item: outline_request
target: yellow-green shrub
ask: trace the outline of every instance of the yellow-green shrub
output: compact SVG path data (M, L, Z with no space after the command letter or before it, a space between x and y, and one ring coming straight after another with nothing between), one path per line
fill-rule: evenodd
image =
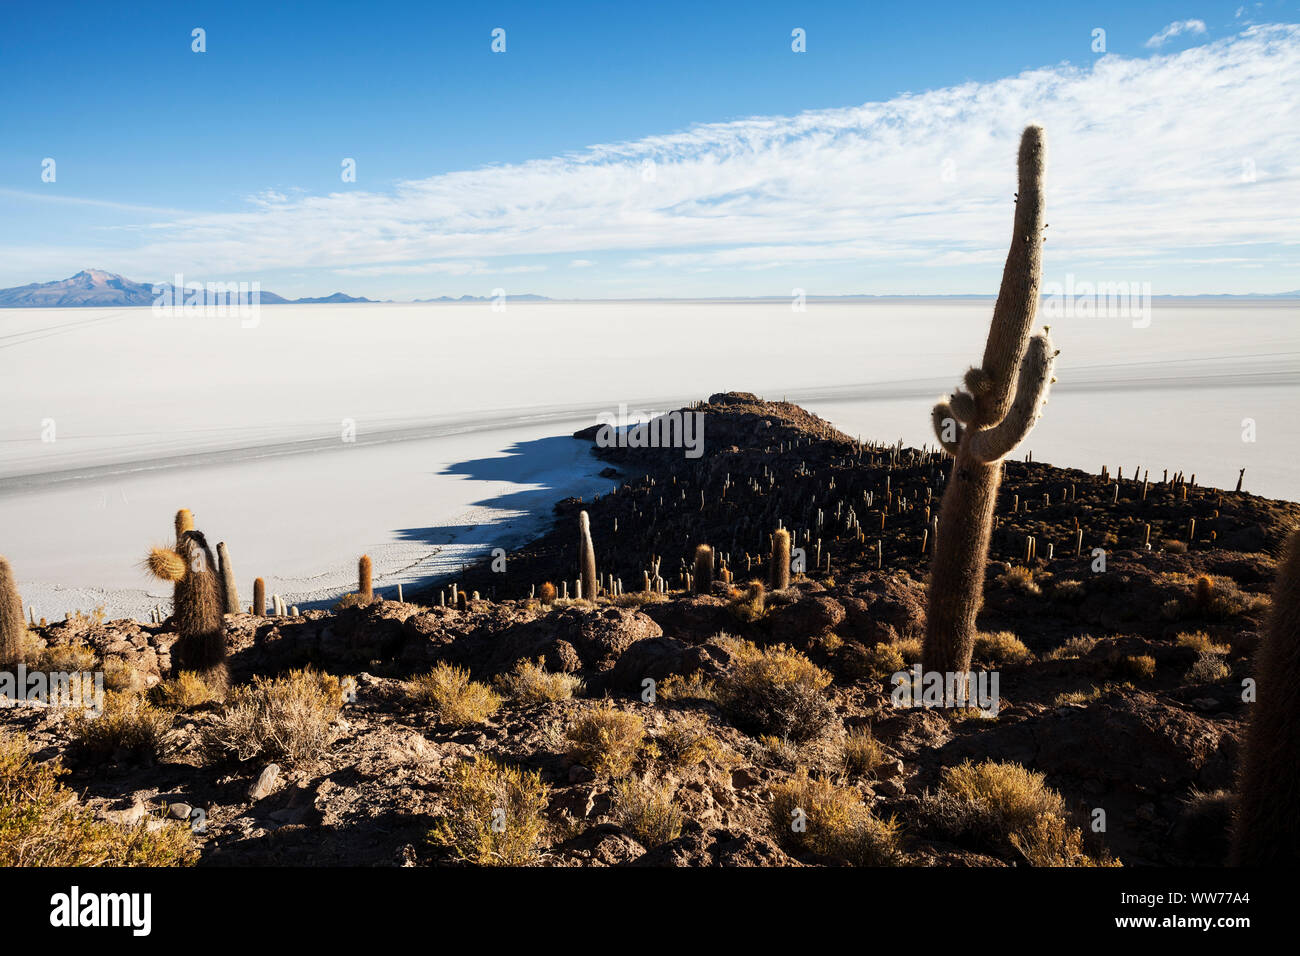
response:
M494 714L503 700L486 685L472 680L468 669L441 662L430 671L411 680L407 685L408 694L415 703L432 709L441 723L453 726L462 726L481 723Z
M200 748L210 760L236 759L245 761L258 757L285 761L290 763L317 759L325 753L334 735L333 725L343 704L339 680L331 675L307 669L293 671L282 677L270 678L255 676L251 685L237 688L224 709L200 732Z
M526 772L483 756L474 761L457 764L447 773L446 810L436 820L430 837L433 842L448 848L457 859L480 865L520 866L533 862L538 855L538 844L545 828L542 812L547 804L548 790L537 772Z
M794 739L807 739L817 735L833 721L834 711L824 692L832 677L800 653L783 645L759 649L752 642L730 639L724 644L731 656L730 666L717 686L716 699L725 714L741 729L760 734L775 734Z
M880 866L897 864L901 858L898 842L899 826L894 819L882 820L874 816L853 790L837 787L827 780L810 778L806 769L802 767L792 778L771 787L770 821L777 838L792 852L809 852L819 856L845 860L855 866Z
M617 709L610 701L606 700L582 712L568 729L566 737L569 757L599 774L620 777L631 771L645 737L644 721L638 714Z

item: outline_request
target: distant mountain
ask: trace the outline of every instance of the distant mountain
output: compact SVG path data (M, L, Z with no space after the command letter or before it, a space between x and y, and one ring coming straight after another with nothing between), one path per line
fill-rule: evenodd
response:
M140 283L103 270L87 269L67 279L0 290L0 308L65 307L106 307L151 306L156 298L153 283ZM310 297L291 300L263 289L258 296L261 305L283 304L368 303L374 301L367 298L351 296L338 292L326 297ZM158 283L160 290L171 290L171 283Z
M412 300L418 303L456 302L486 302L495 300L496 296L485 296L463 295L459 297L443 296L433 298ZM552 301L549 297L536 294L513 294L504 296L507 301Z

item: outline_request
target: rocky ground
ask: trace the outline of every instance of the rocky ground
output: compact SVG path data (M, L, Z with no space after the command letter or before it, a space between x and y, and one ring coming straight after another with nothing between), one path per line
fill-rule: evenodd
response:
M210 761L196 742L223 710L218 701L187 708L175 716L165 758L123 752L92 757L78 750L68 716L32 706L0 710L0 728L25 731L38 759L60 757L71 772L64 781L107 818L125 822L168 814L202 820L200 865L299 864L433 865L455 862L450 851L426 838L445 806L449 769L486 755L539 774L549 788L538 862L550 865L779 865L841 863L790 842L771 822L772 788L803 767L857 795L878 818L900 822L902 861L918 865L1003 865L1023 862L1013 850L943 827L930 804L944 769L968 759L1013 761L1043 774L1082 827L1104 809L1106 830L1086 840L1128 864L1220 864L1245 710L1241 692L1267 607L1276 549L1300 516L1300 506L1195 486L1190 476L1096 476L1023 461L1007 463L980 628L1015 635L1025 653L994 641L977 654L977 666L998 671L1001 701L996 717L892 706L890 673L916 659L925 619L924 575L947 462L928 450L861 446L794 406L731 392L706 402L706 455L693 461L670 449L601 449L621 477L596 502L561 501L555 531L508 559L506 572L473 568L456 585L481 597L456 604L446 585L422 596L423 603L381 602L294 617L227 616L231 680L236 684L306 664L355 681L322 756L266 770L265 759ZM825 692L834 716L819 734L782 740L744 731L716 701L681 695L644 702L644 681L684 675L722 682L734 667L735 646L720 634L797 649L834 679ZM615 813L616 781L574 760L565 732L604 698L642 717L649 735L632 772L668 782L684 822L675 839L648 846ZM482 723L451 727L411 700L405 681L442 661L462 665L483 682L539 657L549 670L581 676L585 690L571 699L531 704L510 698ZM83 645L153 685L170 673L171 627L79 617L33 630L46 649ZM545 580L575 588L578 510L588 510L604 584L625 592L594 603L530 599ZM794 530L808 569L756 612L742 592L750 578L767 580L769 535L779 524ZM692 552L698 543L714 545L731 581L716 580L707 595L681 591ZM703 726L712 743L700 762L668 759L674 732ZM846 735L868 729L884 750L868 771L845 763ZM667 594L639 594L656 561Z

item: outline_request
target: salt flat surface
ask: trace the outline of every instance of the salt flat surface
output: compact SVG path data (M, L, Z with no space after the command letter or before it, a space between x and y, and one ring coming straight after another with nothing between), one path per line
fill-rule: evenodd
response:
M981 354L992 302L985 300L810 302L802 313L781 302L516 303L497 313L487 304L266 306L253 329L234 318L166 317L145 309L0 310L0 551L13 562L26 601L47 618L105 603L111 615L143 615L167 594L137 566L149 544L166 542L174 509L189 506L211 540L227 540L245 599L257 574L291 603L326 602L354 586L355 557L369 551L380 590L450 572L493 547L519 544L548 524L552 503L570 493L589 497L611 487L585 445L565 437L603 412L660 410L728 388L798 401L852 434L884 441L931 442L929 408ZM1194 471L1201 483L1232 487L1244 465L1247 491L1300 499L1300 428L1295 391L1300 378L1300 305L1292 301L1165 303L1155 301L1150 326L1139 328L1128 318L1069 317L1050 321L1060 355L1054 398L1027 445L1038 460L1097 471L1101 465ZM1244 419L1254 419L1255 442L1242 441Z

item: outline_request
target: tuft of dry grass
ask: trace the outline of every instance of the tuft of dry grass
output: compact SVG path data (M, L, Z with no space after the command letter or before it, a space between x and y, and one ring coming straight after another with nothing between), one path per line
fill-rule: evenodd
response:
M671 765L682 768L695 766L708 760L718 760L727 754L726 748L714 737L707 720L695 713L683 713L678 719L673 721L655 739L659 752Z
M645 738L644 720L636 713L619 710L610 700L604 700L595 706L583 711L569 728L566 735L567 751L570 758L599 774L615 777L622 777L631 771Z
M1228 645L1215 643L1213 639L1204 631L1177 634L1176 641L1178 646L1188 648L1201 654L1227 655L1231 650Z
M808 739L820 734L834 720L834 710L824 692L833 678L800 653L783 645L759 649L751 642L728 638L724 643L732 658L728 669L717 688L717 702L729 719L743 730L761 734L775 734L797 740Z
M495 682L499 690L512 698L525 703L539 703L566 700L582 692L584 684L581 679L571 674L560 672L550 672L545 669L542 657L534 661L520 660L509 674L499 676Z
M162 867L192 865L199 856L188 826L180 823L166 823L152 830L145 822L133 827L97 820L93 811L79 804L75 793L61 784L58 779L65 771L58 762L36 763L31 759L27 738L0 732L0 867L127 866Z
M919 637L901 638L896 645L907 667L922 661L923 640Z
M484 755L472 762L460 762L449 771L444 796L446 809L435 821L430 837L434 843L448 848L457 859L479 865L521 866L534 862L538 855L538 844L545 829L543 814L550 793L537 772L528 772L506 765Z
M1041 588L1036 582L1032 569L1019 566L1013 566L996 577L996 584L1007 589L1030 595L1041 595Z
M1020 663L1026 661L1032 656L1028 648L1011 631L977 633L974 643L973 659L991 665L1000 665Z
M617 781L614 786L614 816L618 823L625 828L645 847L654 848L675 839L680 835L684 818L682 812L673 804L674 788L665 781L632 777Z
M870 774L888 758L886 748L875 739L869 727L863 727L850 730L843 741L841 758L843 767L846 773L858 776L865 776Z
M72 742L84 752L102 758L123 754L150 761L161 759L173 750L172 729L174 714L171 710L156 708L140 695L105 692L103 712L96 717L82 711L75 713L71 723Z
M1046 661L1079 659L1094 650L1098 640L1088 635L1079 635L1068 639L1059 646L1051 650L1042 659Z
M761 619L766 614L766 594L764 586L761 581L755 580L749 583L746 589L729 602L727 606L729 611L739 620L746 623L752 623Z
M885 866L900 864L902 857L899 847L899 824L892 818L883 821L873 815L854 790L836 786L827 780L810 777L806 768L801 768L789 779L771 787L770 821L777 838L792 852L811 853L821 857L843 860L855 866Z
M503 700L486 685L472 680L468 669L442 662L427 673L413 678L406 686L408 695L415 704L433 709L439 722L451 726L464 726L481 723L493 715Z
M1130 676L1140 679L1148 679L1154 676L1156 668L1156 662L1154 657L1150 655L1127 655L1122 662L1122 668Z
M659 683L656 691L657 697L665 701L674 701L678 702L690 700L705 701L714 701L716 697L716 687L715 682L705 677L701 671L694 671L688 675L672 674Z
M149 692L149 698L154 704L176 710L188 710L221 700L224 694L222 688L214 687L195 672L183 671L176 677L156 684Z
M97 657L93 649L81 643L59 645L49 645L39 650L34 659L28 666L28 670L49 673L79 673L90 672L96 669Z
M339 681L331 675L305 669L292 671L283 677L270 678L255 676L251 685L238 687L221 714L201 729L199 741L201 750L210 761L218 761L233 758L243 762L257 757L294 763L317 759L324 754L333 738L333 726L343 703Z
M1196 661L1189 670L1185 679L1191 684L1201 684L1216 683L1226 679L1231 676L1231 671L1225 662L1222 654L1208 651L1201 651Z

